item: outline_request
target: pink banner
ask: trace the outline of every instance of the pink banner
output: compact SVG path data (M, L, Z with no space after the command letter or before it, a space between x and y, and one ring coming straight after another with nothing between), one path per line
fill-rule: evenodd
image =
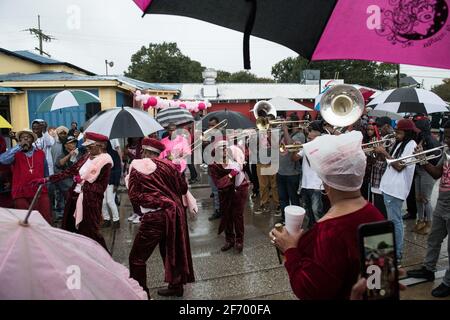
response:
M358 59L417 65L450 69L450 35L449 0L339 0L313 55L312 60L341 59Z
M152 0L133 0L140 9L145 13L146 10L150 4Z

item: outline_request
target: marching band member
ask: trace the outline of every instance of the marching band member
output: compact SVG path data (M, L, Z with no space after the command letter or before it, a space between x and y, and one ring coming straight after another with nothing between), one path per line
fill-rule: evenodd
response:
M111 169L113 162L112 158L106 151L106 145L108 141L108 137L100 134L90 132L86 132L84 136L85 141L83 144L89 152L70 167L63 171L47 178L35 179L31 184L43 184L49 182L54 183L73 176L74 182L67 195L62 226L63 229L81 234L95 240L107 250L107 247L104 239L100 232L100 225L102 221L102 205L104 194L108 184Z
M128 189L129 198L139 204L143 214L140 227L135 239L129 256L130 276L139 282L150 297L147 285L146 263L158 243L165 270L165 282L169 283L168 288L158 290L158 294L164 296L183 296L183 284L194 282L194 274L190 247L185 204L189 206L191 211L197 211L195 201L188 191L188 187L186 181L179 172L178 168L169 161L158 158L165 148L160 141L150 138L144 138L142 142L142 159L135 159L130 166L129 175L125 178Z
M170 123L167 128L168 137L161 139L161 143L165 146L165 150L160 154L160 159L164 159L166 158L173 162L174 164L178 164L179 166L180 173L184 173L187 167L187 163L186 156L192 154L191 149L188 140L181 134L176 134L174 137L174 133L177 129L175 123Z
M243 165L245 161L245 156L241 149L236 146L229 146L227 140L220 140L215 145L215 162L209 166L210 176L219 190L221 221L218 233L221 234L225 229L226 242L220 251L226 251L234 247L240 254L243 250L244 230L244 221L243 214L247 200L249 184L246 179L243 170Z

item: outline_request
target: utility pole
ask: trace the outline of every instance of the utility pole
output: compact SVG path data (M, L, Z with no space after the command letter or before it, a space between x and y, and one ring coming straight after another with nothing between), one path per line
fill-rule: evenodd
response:
M397 88L400 88L400 64L397 64Z
M35 50L39 51L40 55L44 55L44 54L50 57L50 54L49 54L43 50L43 42L52 42L50 41L57 39L53 37L44 33L41 29L40 22L40 15L38 15L38 28L30 28L23 31L28 31L37 38L38 38L39 42L39 48L35 47Z

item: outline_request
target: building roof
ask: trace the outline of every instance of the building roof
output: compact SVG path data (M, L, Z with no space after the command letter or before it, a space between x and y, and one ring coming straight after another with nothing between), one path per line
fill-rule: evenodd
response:
M5 87L0 87L0 93L16 93L20 91L16 89L15 88Z
M136 89L142 90L169 91L177 91L177 88L166 86L159 84L148 83L121 76L111 76L95 75L91 76L87 75L81 75L64 72L40 72L42 73L24 74L20 73L0 74L0 83L10 81L10 82L49 81L118 81Z
M179 99L188 100L196 100L207 99L211 101L228 100L267 100L279 96L291 99L314 99L319 93L319 86L315 85L276 83L220 83L213 85L205 85L201 83L193 84L163 84L178 89L180 93ZM211 90L216 92L215 97L210 94ZM204 94L206 88L208 92L206 96Z
M0 48L0 53L3 53L7 55L12 56L38 64L43 65L64 65L69 67L83 72L89 75L95 75L95 73L89 71L67 62L64 62L49 58L39 55L29 51L24 50L16 51L10 51L4 48Z

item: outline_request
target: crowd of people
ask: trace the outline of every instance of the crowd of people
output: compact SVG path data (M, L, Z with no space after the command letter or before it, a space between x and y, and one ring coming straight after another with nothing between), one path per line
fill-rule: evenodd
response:
M289 205L303 206L307 212L301 233L295 234L271 230L271 241L286 255L286 266L294 293L300 298L313 299L349 298L359 273L359 254L355 235L360 224L388 219L394 223L397 260L403 259L404 229L402 207L407 201L408 217L417 219L412 232L428 236L428 247L423 268L409 272L410 276L433 280L442 243L450 230L450 156L447 150L450 143L450 120L443 124L443 136L433 136L429 118L423 114L395 121L385 116L370 120L366 115L343 132L322 120L311 121L307 126L284 124L277 128L227 139L225 135L212 138L203 137L201 144L203 151L211 147L214 161L201 164L207 173L215 210L208 220L221 219L217 232L225 234L224 252L233 248L240 254L244 247L244 214L250 197L256 204L251 214L272 214L283 223L285 219L284 209ZM171 122L163 134L155 133L143 138L130 137L122 148L119 141L94 132L82 132L74 122L69 129L63 126L49 128L43 119L33 120L31 130L25 129L11 135L16 144L8 149L3 140L0 150L1 206L27 210L40 184L44 186L35 208L52 226L61 221L61 228L90 237L108 250L101 232L102 227L120 228L118 187L122 184L126 186L132 207L128 221L140 225L129 256L130 274L147 291L146 263L158 243L165 270L165 281L170 285L157 293L164 296L182 296L184 284L194 281L186 208L194 216L197 211L195 200L188 190L188 185L199 182L199 175L191 159L195 140L179 132L180 127ZM352 139L351 151L336 150L336 160L318 164L307 150L314 145L333 144L343 137ZM394 160L437 147L443 143L447 146L442 155L416 165L410 165ZM277 133L276 149L282 144L299 147L279 150L277 173L264 173L271 164L261 160L273 150L273 132ZM436 297L450 296L450 270L446 271L442 284L431 292ZM431 195L433 188L440 177L438 204L432 209ZM217 128L220 120L212 116L206 129ZM284 120L297 121L298 117L294 112ZM253 143L259 145L256 151L248 147Z

